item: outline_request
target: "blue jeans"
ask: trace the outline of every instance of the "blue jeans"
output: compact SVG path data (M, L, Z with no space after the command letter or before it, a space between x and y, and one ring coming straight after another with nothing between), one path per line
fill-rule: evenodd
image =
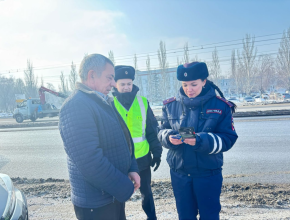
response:
M176 172L171 169L170 171L173 190L176 201L176 205L179 217L180 220L195 220L199 212L200 220L219 220L219 213L221 209L220 201L220 197L223 179L221 171L205 177L194 177L186 175L181 174Z

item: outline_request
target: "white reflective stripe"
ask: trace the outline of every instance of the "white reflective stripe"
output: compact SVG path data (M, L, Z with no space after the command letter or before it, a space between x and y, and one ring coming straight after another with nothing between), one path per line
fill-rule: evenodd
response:
M137 96L137 99L141 110L142 120L142 136L146 135L145 134L146 119L146 115L145 108L143 101L141 97Z
M217 143L215 138L213 134L211 133L207 133L213 138L214 142L214 146L213 151L208 154L213 154L217 147Z
M216 153L216 154L220 152L222 148L222 142L221 138L217 135L216 135L218 139L219 143L219 148L217 152Z
M145 136L141 136L143 137L132 138L135 145L136 142L137 143L141 142L146 140Z

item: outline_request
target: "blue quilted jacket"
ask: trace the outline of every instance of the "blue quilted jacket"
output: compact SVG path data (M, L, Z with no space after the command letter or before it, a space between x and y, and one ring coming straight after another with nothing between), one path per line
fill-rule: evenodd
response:
M97 208L112 203L116 199L121 202L124 202L130 198L134 190L134 186L132 182L128 177L128 172L138 172L138 167L134 155L134 149L131 137L125 123L119 120L116 110L101 97L84 85L79 83L76 90L73 95L68 98L62 107L60 113L59 129L67 156L68 169L71 188L71 199L73 204L79 207L88 208Z
M211 170L220 169L223 164L223 152L228 151L235 143L238 137L234 128L231 110L230 106L223 100L217 97L213 88L210 89L205 95L194 98L188 98L183 92L181 87L179 94L174 101L168 103L163 106L163 123L160 127L158 137L163 146L169 149L167 157L167 161L170 167L180 173L189 174L195 173L197 169L202 170ZM180 145L175 145L171 144L168 137L173 134L177 134L180 127L194 127L196 132L196 140L197 142L195 146L188 145L184 143Z

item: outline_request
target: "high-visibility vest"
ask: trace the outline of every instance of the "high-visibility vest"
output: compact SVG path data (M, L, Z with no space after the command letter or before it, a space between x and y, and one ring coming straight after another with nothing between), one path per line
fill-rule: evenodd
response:
M148 154L149 150L149 144L146 138L146 123L148 104L147 99L144 97L139 96L135 96L134 100L129 110L129 111L120 103L116 97L114 97L114 104L119 113L122 117L126 124L129 130L133 140L134 144L135 158L140 158Z

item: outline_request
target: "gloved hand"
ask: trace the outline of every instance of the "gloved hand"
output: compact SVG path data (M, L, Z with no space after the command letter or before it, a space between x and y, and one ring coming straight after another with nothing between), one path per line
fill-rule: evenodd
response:
M159 168L157 167L159 167L161 162L161 158L159 157L153 157L151 164L151 167L154 167L155 165L154 172Z

